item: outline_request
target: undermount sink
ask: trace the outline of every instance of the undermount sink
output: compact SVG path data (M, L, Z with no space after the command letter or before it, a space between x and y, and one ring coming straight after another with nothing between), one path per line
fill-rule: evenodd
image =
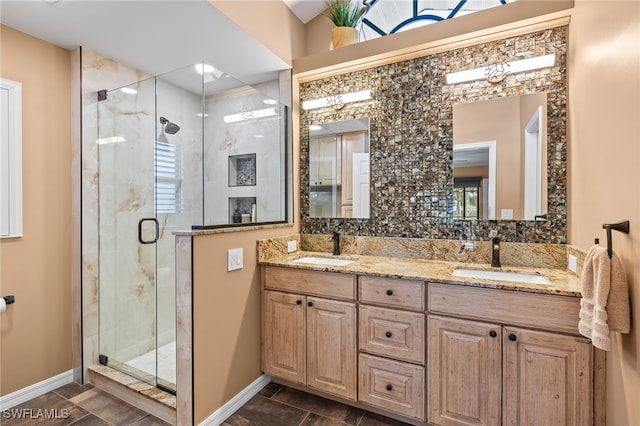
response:
M523 283L549 285L553 283L550 280L544 276L539 274L531 273L510 272L489 270L480 270L472 269L458 268L453 271L453 275L459 277L496 280L501 281L521 282Z
M312 264L318 265L339 266L345 266L350 264L354 262L354 260L347 259L341 258L332 258L316 257L310 256L312 257L303 257L295 260L294 262Z

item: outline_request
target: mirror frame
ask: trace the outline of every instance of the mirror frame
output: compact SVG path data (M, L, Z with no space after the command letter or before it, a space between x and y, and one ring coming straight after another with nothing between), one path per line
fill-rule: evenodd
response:
M517 242L566 244L567 148L566 116L567 100L566 57L568 25L547 29L378 66L301 82L300 87L300 100L316 99L334 94L371 89L373 100L348 104L338 111L329 107L300 111L300 233L330 234L335 228L346 235L448 239L457 239L461 231L471 240L487 240L490 229L498 230L502 241ZM448 200L453 194L453 168L452 164L453 134L452 124L454 104L484 100L535 92L547 92L547 221L517 220L455 220L447 216ZM365 117L370 117L371 184L371 219L322 219L308 217L308 125L314 123ZM504 61L504 57L511 57L515 47L535 56L553 52L557 55L554 67L509 76L498 85L482 80L452 85L446 85L446 73Z

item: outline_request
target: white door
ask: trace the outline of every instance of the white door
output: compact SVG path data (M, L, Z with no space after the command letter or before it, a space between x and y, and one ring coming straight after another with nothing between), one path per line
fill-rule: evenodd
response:
M369 218L370 188L370 168L369 153L353 153L353 209L352 218Z
M524 133L524 163L525 167L524 174L524 220L534 220L536 215L540 215L542 212L541 200L542 194L542 166L543 162L542 155L542 122L541 117L542 111L542 107L538 107L525 128Z

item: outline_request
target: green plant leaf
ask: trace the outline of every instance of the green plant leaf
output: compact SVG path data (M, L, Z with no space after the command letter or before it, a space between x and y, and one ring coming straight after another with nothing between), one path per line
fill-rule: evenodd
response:
M337 26L348 27L354 27L357 25L359 16L359 5L356 3L352 3L351 0L328 0L326 3L326 10L322 13L326 16Z

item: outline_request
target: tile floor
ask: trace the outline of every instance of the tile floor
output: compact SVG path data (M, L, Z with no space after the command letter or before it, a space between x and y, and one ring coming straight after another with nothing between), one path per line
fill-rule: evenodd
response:
M24 425L79 426L83 425L102 426L124 425L129 426L169 426L169 424L90 385L80 385L76 383L71 383L7 410L0 412L0 425L5 426Z
M341 426L349 425L360 426L399 426L408 424L357 408L336 402L287 387L271 382L223 423L223 426Z
M167 426L167 423L104 392L90 385L82 385L71 383L39 397L33 399L11 409L0 412L0 422L2 426L26 425L79 426L83 425L110 426L118 425L129 426ZM272 382L264 388L223 423L223 426L399 426L407 424L386 417L289 388Z

